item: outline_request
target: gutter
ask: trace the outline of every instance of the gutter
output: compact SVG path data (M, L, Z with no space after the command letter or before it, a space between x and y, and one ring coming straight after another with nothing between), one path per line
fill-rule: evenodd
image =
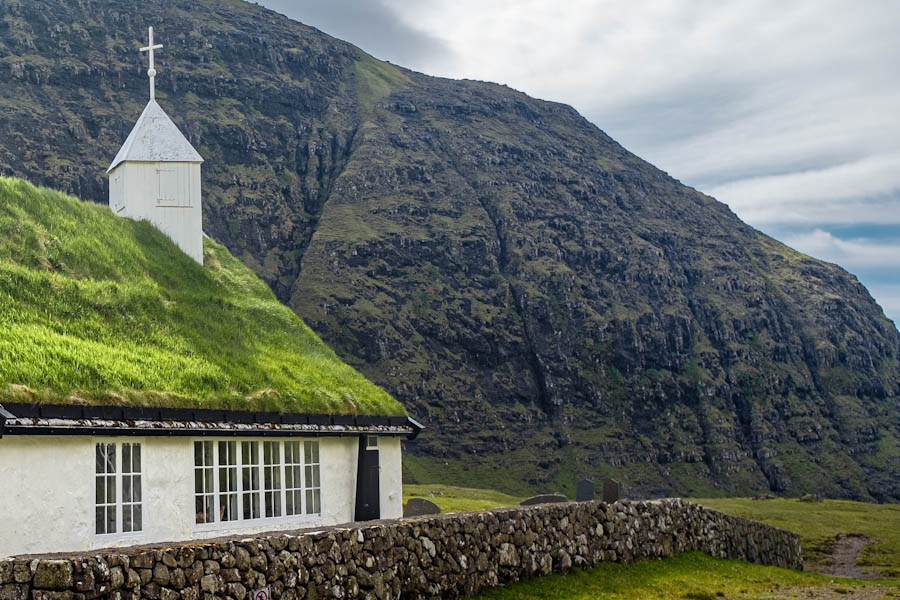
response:
M251 437L344 436L371 435L416 437L425 428L411 417L330 415L198 409L149 408L137 407L30 404L8 403L0 409L0 434L43 435L154 436L216 436Z
M407 440L411 441L416 439L421 432L426 428L413 418L408 416L407 419L408 424L412 427L413 430L412 433L407 436Z

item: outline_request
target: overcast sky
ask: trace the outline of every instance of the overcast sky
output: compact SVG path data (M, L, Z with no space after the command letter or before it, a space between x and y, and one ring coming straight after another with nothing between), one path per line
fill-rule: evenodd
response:
M900 323L900 4L895 0L643 0L639 2L596 0L262 0L262 4L357 45L377 57L432 75L498 81L540 98L569 103L623 145L680 180L728 204L746 222L811 255L840 264L859 277L891 318Z

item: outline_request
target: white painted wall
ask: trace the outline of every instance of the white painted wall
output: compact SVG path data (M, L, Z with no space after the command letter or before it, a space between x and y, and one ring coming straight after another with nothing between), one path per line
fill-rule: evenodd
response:
M169 237L187 254L202 265L203 259L201 191L201 164L194 162L149 162L127 161L121 163L109 173L110 180L109 205L114 214L136 220L146 220Z
M320 450L322 514L199 525L195 523L193 438L93 438L86 436L6 436L0 439L0 557L24 554L83 551L115 546L184 541L204 538L352 522L355 505L357 438L319 437ZM144 531L132 534L95 535L95 443L139 442L142 446ZM402 512L402 473L399 438L381 437L379 443L381 466L381 501L383 518L400 517ZM121 470L121 446L118 446L118 469Z
M397 437L379 437L378 444L380 455L379 459L380 471L380 500L381 518L386 519L401 518L403 512L402 489L402 467L401 440Z

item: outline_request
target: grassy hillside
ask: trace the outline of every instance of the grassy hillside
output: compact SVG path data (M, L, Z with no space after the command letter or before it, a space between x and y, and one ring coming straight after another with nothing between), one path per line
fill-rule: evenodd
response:
M20 401L269 410L292 412L400 415L406 412L396 400L341 361L292 311L279 303L266 285L218 243L208 239L204 242L205 266L199 266L150 225L116 217L107 209L15 179L0 178L0 401Z

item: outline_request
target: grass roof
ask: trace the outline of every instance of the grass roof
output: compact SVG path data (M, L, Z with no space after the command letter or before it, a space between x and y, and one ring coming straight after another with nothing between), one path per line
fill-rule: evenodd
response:
M205 267L198 265L149 224L116 217L106 207L84 203L75 198L15 179L0 178L0 401L182 407L331 414L406 415L402 405L341 360L290 309L279 303L266 285L216 241L204 240Z

